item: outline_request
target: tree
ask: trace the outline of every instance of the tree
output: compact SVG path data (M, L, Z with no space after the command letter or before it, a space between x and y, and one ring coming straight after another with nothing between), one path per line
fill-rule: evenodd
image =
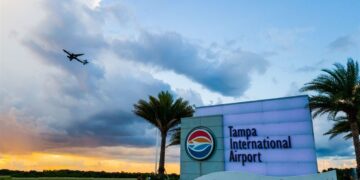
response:
M158 172L160 176L164 176L165 167L164 169L165 157L166 138L169 130L170 129L176 126L180 123L180 119L184 117L190 117L194 114L194 109L189 105L188 101L186 101L181 98L174 100L173 96L167 91L161 91L158 95L158 97L149 96L149 102L141 99L134 105L134 113L147 121L152 124L159 129L161 136L161 143L160 152L159 167Z
M313 111L313 116L316 117L324 114L328 114L328 119L336 122L334 125L326 134L331 134L330 139L331 138L340 134L347 133L344 137L346 139L351 137L352 138L355 151L357 167L357 173L360 177L360 151L359 132L360 110L360 88L359 65L352 59L348 59L346 67L338 63L334 64L335 68L333 69L323 69L324 74L320 75L312 81L305 84L301 91L312 91L317 93L310 96L309 102L309 106Z

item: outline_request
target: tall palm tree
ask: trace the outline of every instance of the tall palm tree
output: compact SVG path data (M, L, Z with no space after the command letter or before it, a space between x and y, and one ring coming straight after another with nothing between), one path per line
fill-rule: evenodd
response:
M314 117L324 114L328 114L328 119L335 121L334 127L324 134L331 134L330 138L343 133L347 133L343 138L352 138L355 151L357 167L357 173L360 177L360 151L359 132L360 110L360 83L359 64L352 59L348 59L346 67L338 63L334 64L335 68L333 69L323 69L324 74L320 75L312 81L304 85L301 91L313 91L317 94L310 96L310 100L309 105L313 112Z
M134 105L134 113L147 121L152 124L159 129L161 136L161 145L160 152L159 167L158 171L159 175L163 176L165 170L164 166L165 160L165 155L166 139L168 131L173 127L174 127L180 123L180 119L184 117L190 117L194 114L194 109L189 105L188 101L186 101L181 98L174 100L173 96L167 91L161 91L158 95L158 97L149 96L149 102L141 99Z

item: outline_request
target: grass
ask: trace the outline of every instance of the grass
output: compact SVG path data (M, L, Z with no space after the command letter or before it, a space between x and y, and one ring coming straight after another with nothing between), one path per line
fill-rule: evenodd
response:
M19 178L8 176L0 176L0 180L136 180L136 178L83 178L65 177L47 177L29 178Z
M0 180L12 180L11 176L0 176Z

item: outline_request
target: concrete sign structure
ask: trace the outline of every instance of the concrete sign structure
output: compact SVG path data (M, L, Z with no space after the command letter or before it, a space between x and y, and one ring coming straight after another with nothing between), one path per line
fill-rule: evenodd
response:
M317 174L317 166L314 137L312 124L311 113L307 106L308 102L308 96L297 96L283 98L219 105L202 107L196 108L195 117L181 119L181 179L192 179L207 174L219 171L239 171L268 176L293 176Z
M267 176L260 175L242 172L236 171L228 171L216 172L204 175L200 177L195 179L196 180L337 180L337 177L336 170L332 170L334 171L322 172L324 173L306 175L294 176L283 177Z

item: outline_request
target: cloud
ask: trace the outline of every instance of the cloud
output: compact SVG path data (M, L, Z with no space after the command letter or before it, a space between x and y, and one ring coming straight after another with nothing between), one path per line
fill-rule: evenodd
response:
M337 51L346 52L352 49L357 46L357 44L351 35L345 35L347 36L343 36L339 37L333 41L328 45L329 50L332 51Z
M296 71L299 72L306 72L304 73L309 72L313 72L319 70L319 67L311 66L302 66L304 67L297 68Z
M325 147L321 146L317 148L317 154L319 157L334 156L353 157L354 153L354 149L350 146L352 145L349 146L349 143L338 143L342 141L343 140L337 139L337 140L335 139L328 143L330 145Z
M337 168L341 169L350 168L355 168L356 166L356 162L354 158L347 159L335 157L328 157L326 158L319 158L318 161L318 169L320 172L324 170L328 170L330 168Z
M354 158L354 149L352 144L352 140L345 140L340 137L337 137L330 140L327 135L323 137L328 138L325 140L318 140L317 145L317 156L320 157L328 157L333 156L349 158ZM320 139L322 138L317 138Z
M290 86L286 94L286 96L294 96L299 95L302 93L298 90L300 89L299 85L295 82L291 82Z
M81 147L88 146L92 146L96 147L101 146L115 146L119 145L123 146L144 147L150 147L155 145L155 139L154 134L153 127L144 120L137 117L131 112L125 112L120 110L113 112L102 112L90 117L85 121L79 122L73 125L66 130L67 131L68 145L72 147L81 146ZM71 141L71 139L75 139L78 141ZM84 139L88 139L88 141L84 141Z
M103 35L106 24L105 20L108 15L120 20L121 13L115 12L119 8L113 8L109 5L102 7L84 5L78 1L45 1L43 5L43 11L46 15L45 19L21 39L21 45L27 48L27 56L34 54L37 56L21 65L28 66L29 71L15 72L25 78L21 79L16 76L9 76L5 80L11 84L0 88L0 122L5 125L0 127L1 138L13 139L9 148L5 143L0 143L0 152L19 152L23 153L35 151L48 151L61 148L87 147L91 148L109 146L136 147L140 148L153 147L155 143L154 128L144 120L137 117L132 113L133 104L149 95L155 95L162 90L170 90L170 86L152 77L152 75L128 63L124 63L120 58L110 56L111 52L106 51L109 46L107 40ZM62 48L85 53L84 58L91 57L89 65L84 66L75 62L69 62L62 50ZM27 76L27 73L34 74L34 67L41 71L37 77ZM24 82L31 82L29 87L15 86ZM13 61L8 56L4 56L4 62ZM106 56L112 59L102 59Z
M326 132L332 127L333 123L332 121L327 120L327 116L321 116L316 118L313 122L314 126L314 131L315 135L314 135L316 143L317 156L321 158L323 158L332 156L336 156L339 158L353 158L354 156L354 148L352 144L352 140L344 140L341 135L336 137L332 139L329 139L329 136L322 135Z
M269 28L263 36L271 42L271 46L276 45L279 49L288 51L293 49L296 46L303 41L303 36L314 31L314 29L309 27L305 28L292 28L288 29L276 28Z
M312 65L307 65L296 69L297 72L307 73L311 72L320 71L321 67L325 64L326 60L321 60L317 62Z
M13 95L5 92L0 96L1 101L0 106L0 128L1 142L5 142L12 138L11 143L0 143L0 152L23 153L34 151L45 151L62 147L68 148L73 147L94 147L109 146L146 147L151 147L155 145L154 127L132 113L132 105L137 102L140 98L147 98L148 95L155 95L162 90L170 90L169 86L151 78L144 78L144 80L139 80L130 76L125 77L117 76L115 80L109 77L101 86L97 87L101 93L92 93L82 99L76 99L70 92L55 88L51 89L51 93L47 93L41 94L47 101L26 99L20 94ZM58 76L59 80L67 76ZM147 73L142 75L149 76Z
M0 130L0 152L4 153L8 153L10 152L15 154L20 153L25 153L27 152L42 149L38 147L42 145L41 138L36 131L36 126L30 123L26 126L26 122L32 122L28 121L22 120L17 119L14 112L10 112L6 113L0 113L0 125L1 123Z
M204 105L200 94L192 90L178 89L175 90L175 91L177 95L185 100L187 100L191 99L190 105L200 106Z
M23 41L24 45L37 54L44 63L48 64L67 72L68 75L76 77L78 83L81 83L88 88L95 88L98 79L102 79L104 75L104 70L96 63L97 56L102 49L108 46L102 34L101 26L105 23L101 17L101 12L93 11L87 6L73 1L61 1L57 2L53 1L46 1L44 4L47 18L32 32L31 36L27 36ZM62 48L77 53L86 53L82 58L90 58L90 64L87 65L86 69L78 63L69 63L66 59Z
M238 48L235 50L229 50L221 49L221 51L209 48L205 48L186 39L179 34L174 32L158 33L154 33L142 31L138 37L134 39L116 40L113 43L113 50L119 57L140 63L162 70L174 71L176 73L184 75L190 79L199 83L211 90L229 96L241 96L250 84L250 74L254 72L261 74L265 72L269 64L265 58L258 54L251 52L242 50Z

